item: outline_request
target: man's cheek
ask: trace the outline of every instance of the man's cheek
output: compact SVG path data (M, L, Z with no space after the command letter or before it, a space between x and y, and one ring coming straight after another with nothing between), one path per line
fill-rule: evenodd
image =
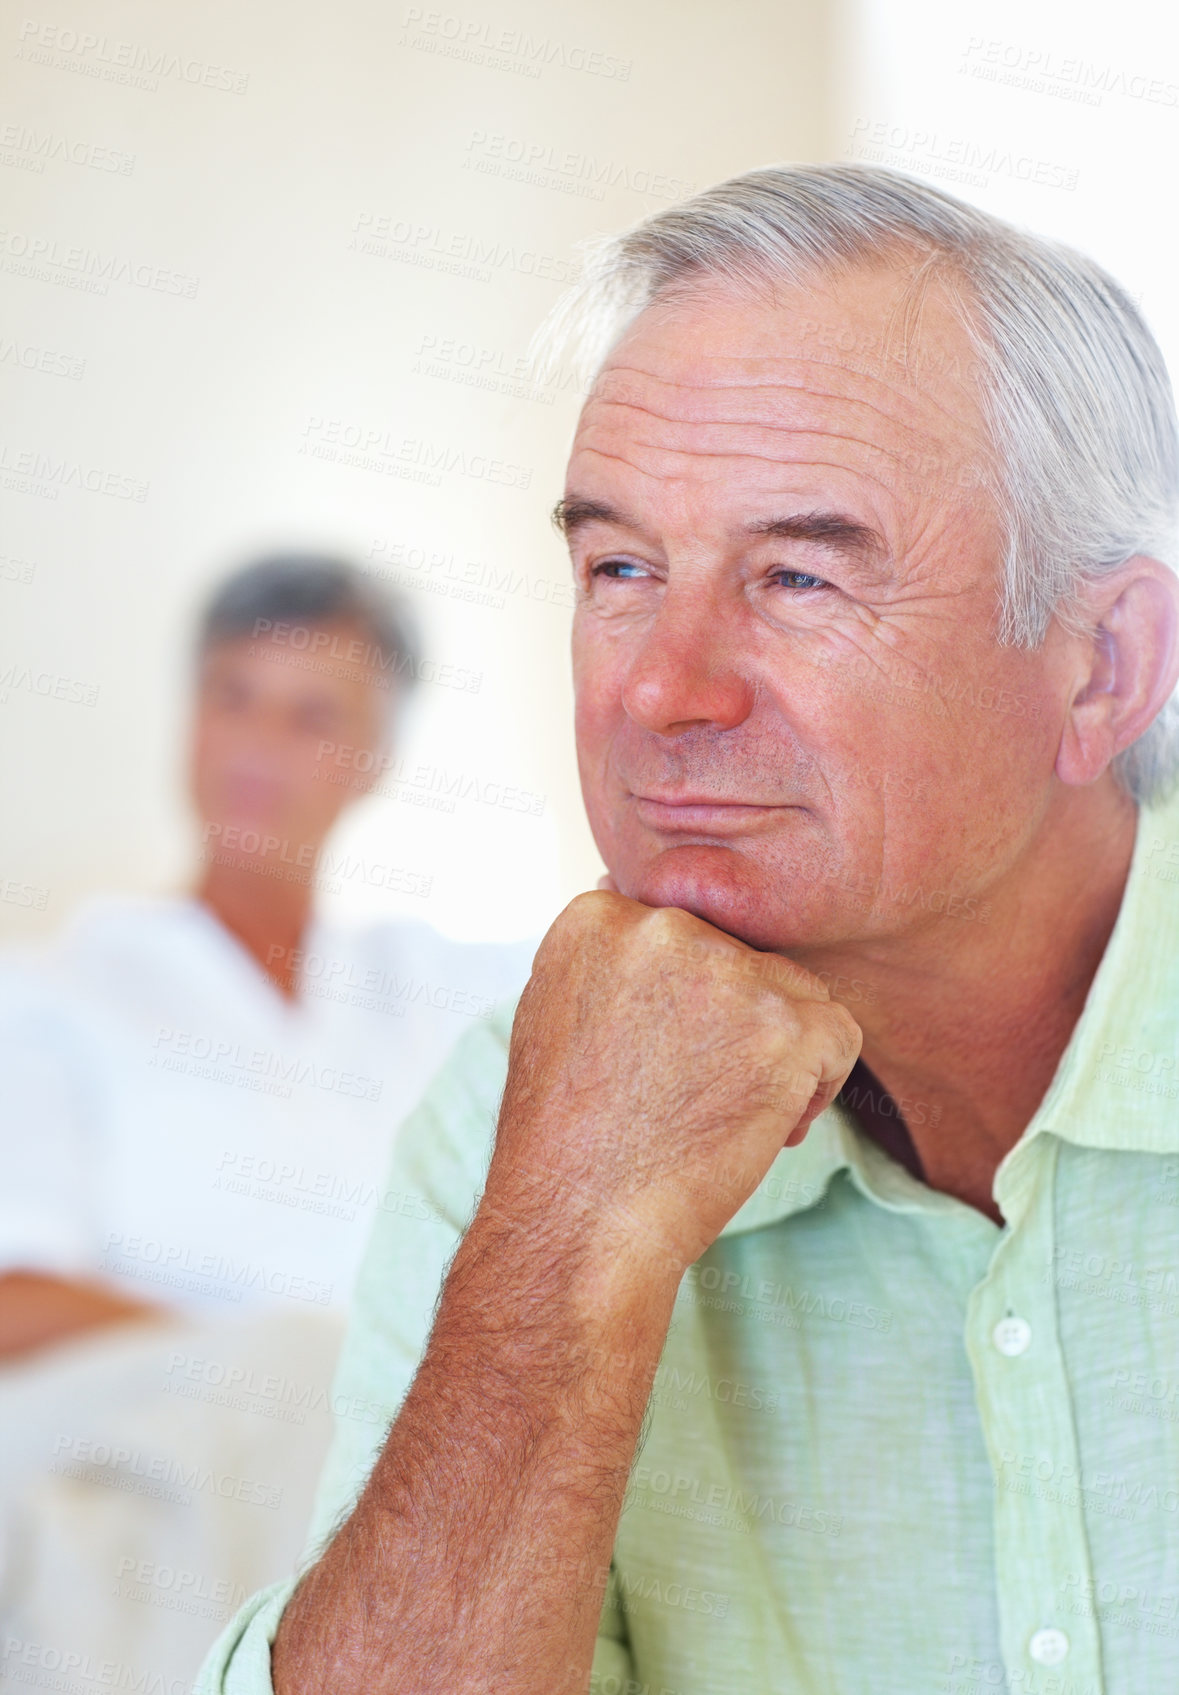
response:
M587 809L608 804L616 808L624 789L618 772L621 765L628 721L617 690L611 687L608 679L583 675L575 680L574 730L579 777Z
M578 765L584 807L591 834L604 863L613 872L619 864L624 853L628 819L619 781L611 774L607 760L598 756L591 756L581 744L579 736ZM633 830L633 817L630 821Z

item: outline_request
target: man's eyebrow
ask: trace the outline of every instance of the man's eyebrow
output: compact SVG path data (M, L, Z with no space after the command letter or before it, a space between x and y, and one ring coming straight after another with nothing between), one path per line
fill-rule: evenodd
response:
M866 566L883 566L889 557L888 547L879 532L846 514L828 511L811 511L755 521L746 526L744 533L751 536L815 542L858 560ZM638 519L601 500L572 496L558 501L551 514L553 524L569 540L579 529L596 522L607 523L639 533L645 528Z
M638 521L603 501L573 496L558 500L550 516L555 527L568 539L578 530L593 522L602 522L637 531L642 528Z
M857 557L866 564L882 564L888 559L888 548L883 538L874 529L842 513L821 511L813 511L758 521L746 527L746 534L790 540L814 541L837 551Z

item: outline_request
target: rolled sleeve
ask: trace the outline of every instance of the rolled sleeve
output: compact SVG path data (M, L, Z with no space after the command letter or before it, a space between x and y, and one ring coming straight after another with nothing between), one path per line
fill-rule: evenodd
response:
M214 1644L193 1687L193 1695L273 1695L270 1652L283 1614L298 1581L291 1577L258 1593L245 1604ZM587 1695L614 1695L635 1685L633 1661L623 1636L623 1623L612 1596L608 1594L592 1665Z
M627 1641L625 1622L620 1596L616 1569L612 1563L608 1578L587 1695L616 1695L622 1691L639 1688L632 1658Z
M271 1648L283 1613L298 1581L292 1577L273 1584L250 1598L221 1633L206 1657L193 1688L193 1695L273 1695L271 1671Z

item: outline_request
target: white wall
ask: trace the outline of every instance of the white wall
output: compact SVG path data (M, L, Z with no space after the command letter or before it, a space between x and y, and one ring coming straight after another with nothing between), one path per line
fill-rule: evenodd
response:
M185 643L191 611L213 578L259 545L305 542L348 548L398 574L422 611L428 659L481 676L477 691L424 683L403 752L404 768L529 791L540 816L460 798L450 814L391 797L367 801L336 847L435 876L430 901L403 899L399 908L471 938L534 932L599 870L581 812L569 725L567 561L546 517L559 489L577 396L521 389L512 372L586 235L619 228L707 182L769 160L828 157L840 144L828 125L829 7L816 0L647 0L454 0L455 12L387 3L149 5L145 0L36 0L2 24L0 55L7 91L0 149L0 379L6 393L0 467L0 719L6 831L0 855L0 933L15 937L53 928L88 891L176 886L188 874L194 849L177 768L185 711ZM394 911L399 900L347 880L325 898L339 910ZM367 438L372 468L344 462L344 443ZM424 477L418 459L440 455L449 467ZM464 383L475 360L487 382Z
M1179 157L1179 10L1150 0L1068 0L853 0L842 47L838 125L840 155L894 166L930 180L976 205L1084 249L1109 269L1139 301L1172 366L1179 367L1179 294L1174 285L1179 246L1175 208L1175 175Z

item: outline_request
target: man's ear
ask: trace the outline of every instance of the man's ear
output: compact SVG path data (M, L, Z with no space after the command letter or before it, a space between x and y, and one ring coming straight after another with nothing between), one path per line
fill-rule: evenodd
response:
M1179 578L1158 560L1136 555L1115 570L1086 585L1079 608L1089 631L1078 643L1080 659L1073 698L1065 718L1055 769L1061 781L1074 785L1090 784L1103 774L1115 757L1146 730L1175 689L1179 674Z

